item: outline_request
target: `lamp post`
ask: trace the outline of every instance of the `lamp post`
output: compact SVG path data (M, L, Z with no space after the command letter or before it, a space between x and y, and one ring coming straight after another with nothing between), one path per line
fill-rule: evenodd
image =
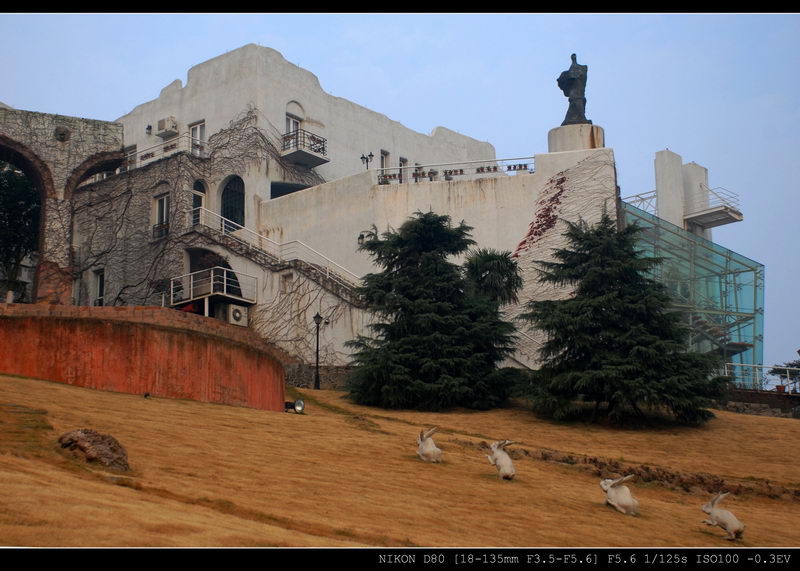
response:
M316 361L315 374L314 389L320 389L319 361L319 338L320 326L323 319L321 315L317 312L313 318L314 322L316 326Z
M373 160L374 156L372 152L370 152L369 155L365 156L362 153L361 159L363 163L364 163L367 170L369 169L369 163Z

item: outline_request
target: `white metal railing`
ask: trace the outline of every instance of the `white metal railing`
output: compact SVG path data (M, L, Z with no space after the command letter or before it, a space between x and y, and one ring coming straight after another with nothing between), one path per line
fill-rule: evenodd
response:
M724 207L740 212L740 204L738 194L721 187L712 189L701 183L699 193L693 195L687 202L684 208L686 215L698 213L707 210Z
M360 283L360 277L335 262L302 242L296 240L285 243L278 243L245 227L204 208L198 207L189 212L190 226L201 225L217 230L247 246L263 251L283 262L288 262L297 260L312 264L322 271L324 276L348 287L357 287Z
M378 169L378 180L380 184L453 180L466 180L514 175L533 172L534 168L534 157L522 157L520 158L479 160L423 165L390 167Z
M230 297L234 297L252 303L256 303L257 278L246 274L218 266L171 278L169 291L170 305L187 302L217 294L222 294Z
M208 157L209 151L209 147L207 142L199 139L191 137L189 133L185 133L155 145L127 154L123 165L119 168L119 172L123 172L136 168L144 166L155 161L179 152L190 152L195 156L202 158Z
M735 385L739 388L785 392L791 387L793 391L797 391L800 380L800 368L785 367L781 365L768 366L748 364L726 363L724 374L733 378ZM777 375L771 374L767 371L777 368L785 370L785 374Z
M657 207L656 190L646 192L620 199L635 207L654 215L658 215Z

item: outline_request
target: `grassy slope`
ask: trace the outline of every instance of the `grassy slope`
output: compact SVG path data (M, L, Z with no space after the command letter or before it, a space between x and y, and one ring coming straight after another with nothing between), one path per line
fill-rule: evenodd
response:
M0 376L0 403L21 406L0 408L0 545L65 546L730 546L722 530L699 523L706 516L698 509L710 495L696 488L688 493L637 478L630 487L642 504L639 517L623 516L605 505L596 470L580 462L581 454L622 461L629 467L643 464L689 475L699 472L746 484L768 481L779 488L800 489L800 470L790 449L800 440L800 422L791 419L765 418L721 412L706 427L629 431L541 422L522 406L488 412L426 413L372 409L351 404L335 391L303 391L308 414L275 413L185 401L154 399L82 389L47 382ZM800 546L800 501L786 496L775 499L761 492L728 496L723 505L748 525L741 546ZM56 437L74 428L90 428L115 436L127 450L134 472L124 477L81 466L55 452ZM517 479L499 482L480 443L503 438L515 440ZM424 464L416 458L414 440L421 426L441 426L435 439L446 455L443 465ZM544 461L539 454L543 449L575 454L576 463Z

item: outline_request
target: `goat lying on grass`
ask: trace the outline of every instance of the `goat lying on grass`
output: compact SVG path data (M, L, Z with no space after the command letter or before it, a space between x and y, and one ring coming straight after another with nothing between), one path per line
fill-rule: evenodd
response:
M632 495L628 487L623 484L626 481L635 477L635 473L618 479L602 479L599 486L606 492L606 503L617 509L621 513L628 515L637 515L639 502Z
M417 453L422 461L437 463L442 462L443 451L437 447L432 438L432 435L436 432L438 427L434 427L426 432L422 429L417 439L418 448Z

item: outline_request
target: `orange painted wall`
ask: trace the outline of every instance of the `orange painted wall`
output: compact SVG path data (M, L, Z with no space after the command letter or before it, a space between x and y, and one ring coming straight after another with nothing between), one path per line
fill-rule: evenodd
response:
M81 307L48 305L0 304L0 372L60 382L82 387L135 394L148 392L157 397L186 399L269 410L283 411L285 377L280 355L250 330L207 318L159 307Z

